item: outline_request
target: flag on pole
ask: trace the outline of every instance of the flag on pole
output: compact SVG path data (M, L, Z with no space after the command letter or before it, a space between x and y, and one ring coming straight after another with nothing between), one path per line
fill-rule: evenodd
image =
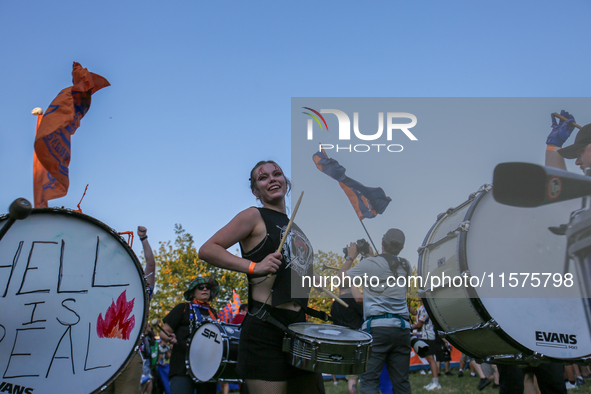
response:
M227 305L220 311L218 315L221 321L228 323L230 323L235 315L238 311L240 307L241 303L240 297L234 289L233 290L232 301L227 303Z
M324 173L337 181L346 194L353 206L360 220L367 218L372 218L384 212L391 200L391 198L387 196L382 188L367 187L345 175L346 169L335 160L328 157L324 149L314 154L313 159L318 169Z
M82 118L87 112L91 103L91 95L102 88L110 85L106 79L99 75L90 72L74 61L72 74L73 78L73 86L63 89L52 102L38 125L35 139L34 176L34 193L35 207L47 207L48 200L66 196L69 185L69 165L71 153L70 138L79 126Z

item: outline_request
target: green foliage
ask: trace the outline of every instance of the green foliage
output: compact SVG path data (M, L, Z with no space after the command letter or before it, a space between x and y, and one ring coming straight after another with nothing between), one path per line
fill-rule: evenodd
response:
M342 257L333 252L327 252L318 251L314 256L314 272L315 272L322 277L336 276L340 268L344 262L344 257ZM333 300L330 295L315 289L312 289L308 306L314 309L326 312L330 314L330 310L332 306ZM328 323L318 319L309 317L309 321L320 323ZM330 280L325 287L326 287L331 291ZM338 296L338 291L336 288L334 292Z
M178 303L185 302L183 294L193 279L199 276L214 277L220 284L220 290L212 305L218 311L232 300L232 289L236 290L242 302L247 303L247 280L244 274L215 267L199 259L192 235L186 232L180 224L175 224L176 239L173 244L169 241L160 243L160 247L154 254L156 265L156 288L150 305L149 320L156 318L161 320Z

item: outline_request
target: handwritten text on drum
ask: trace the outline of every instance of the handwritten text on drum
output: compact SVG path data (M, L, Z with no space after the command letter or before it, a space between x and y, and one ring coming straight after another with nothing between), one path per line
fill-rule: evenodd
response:
M3 379L34 378L47 378L53 375L59 375L67 371L73 375L85 372L111 368L111 363L94 363L93 356L97 351L96 341L97 337L96 331L92 329L92 322L97 320L95 315L88 317L89 302L96 304L103 302L102 295L107 288L125 286L129 283L102 283L100 279L109 277L100 263L104 260L99 257L100 244L106 241L97 236L96 242L87 255L69 255L66 241L20 241L11 255L10 264L0 265L0 298L21 305L21 310L26 311L21 320L18 316L4 316L15 329L8 330L9 325L0 319L0 343L9 341L8 351L5 355L6 367L0 373ZM28 344L38 341L39 336L43 336L45 346L32 347ZM76 276L69 274L68 267L74 269L73 261L78 263ZM80 261L88 261L85 273L80 272ZM93 289L95 293L92 301L88 298ZM55 270L55 275L50 275L50 267ZM79 280L80 275L87 280Z

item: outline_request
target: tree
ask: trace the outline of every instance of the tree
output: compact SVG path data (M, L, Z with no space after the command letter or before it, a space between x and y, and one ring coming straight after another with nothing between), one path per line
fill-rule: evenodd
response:
M212 303L213 307L218 311L232 300L232 289L236 290L242 302L247 303L247 280L245 274L240 273L215 267L199 259L192 235L186 232L180 224L175 224L176 239L173 244L169 241L160 243L160 247L154 254L156 262L156 288L150 306L149 320L156 318L160 320L176 305L185 301L183 294L193 279L199 276L213 277L220 283L220 290L216 298Z
M340 268L344 262L344 258L339 256L333 252L328 252L318 251L314 256L314 271L323 278L327 278L327 283L323 285L331 292L331 278L336 276ZM314 309L325 312L329 314L332 306L333 300L330 296L323 292L313 289L311 290L308 306ZM329 323L316 318L311 318L310 316L309 321L321 323ZM338 296L338 290L335 288L333 292Z

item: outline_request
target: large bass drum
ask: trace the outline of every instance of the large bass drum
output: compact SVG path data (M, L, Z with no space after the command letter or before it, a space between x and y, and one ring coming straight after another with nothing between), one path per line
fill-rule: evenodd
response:
M63 393L94 393L102 391L127 366L140 342L147 315L147 293L142 269L136 256L120 235L104 224L89 216L68 210L44 208L34 209L28 218L16 221L0 241L0 354L0 387L6 392ZM0 219L0 228L6 225L9 219L5 214Z
M436 327L453 345L466 354L495 363L536 364L542 359L575 360L589 357L591 350L591 340L585 317L585 310L576 279L565 282L564 270L567 238L554 233L561 224L568 222L571 212L582 206L579 199L534 208L516 208L497 203L493 198L490 185L485 185L462 204L440 215L428 233L419 252L418 272L424 283L419 292ZM458 278L473 278L462 283Z

